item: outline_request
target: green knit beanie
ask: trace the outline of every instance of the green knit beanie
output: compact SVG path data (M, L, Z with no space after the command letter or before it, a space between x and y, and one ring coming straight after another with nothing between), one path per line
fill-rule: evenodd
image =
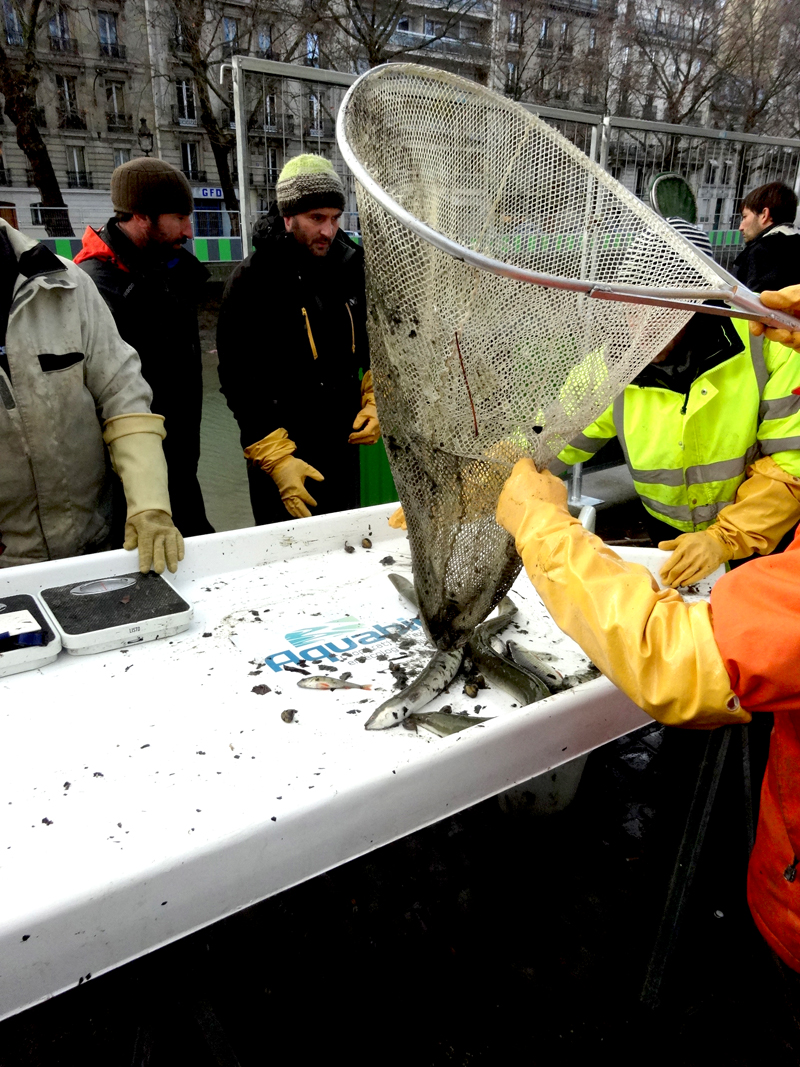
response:
M318 208L328 207L344 210L345 205L344 188L330 161L316 154L303 154L290 159L281 170L276 187L276 193L279 211L284 216L291 216L307 212Z
M174 214L190 215L194 209L192 194L188 181L182 172L167 162L155 158L141 157L129 161L115 169L111 178L111 197L114 210L118 212L155 216L162 214Z

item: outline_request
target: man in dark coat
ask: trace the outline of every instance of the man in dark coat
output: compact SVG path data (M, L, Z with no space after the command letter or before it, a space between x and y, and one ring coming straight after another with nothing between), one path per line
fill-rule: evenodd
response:
M202 409L202 366L196 306L209 272L182 246L192 235L193 200L188 182L178 169L159 159L137 158L115 169L111 181L112 202L116 214L100 231L88 227L83 238L83 249L74 259L93 279L111 311L120 334L140 355L143 376L153 390L153 409L164 415L167 435L163 443L169 474L169 490L174 520L185 536L214 532L207 519L197 473L200 450L200 428Z
M742 220L739 227L746 245L733 262L733 272L737 279L754 291L760 293L769 290L777 290L800 282L800 232L794 226L798 205L798 198L791 188L780 182L773 182L755 189L745 197L742 203Z
M276 186L279 214L258 226L254 235L255 250L231 275L223 297L217 336L221 388L240 428L256 525L302 517L344 510L359 506L360 476L358 444L375 444L380 434L373 394L366 331L363 250L337 228L344 206L344 189L329 160L306 153L287 162ZM312 497L305 479L314 481Z

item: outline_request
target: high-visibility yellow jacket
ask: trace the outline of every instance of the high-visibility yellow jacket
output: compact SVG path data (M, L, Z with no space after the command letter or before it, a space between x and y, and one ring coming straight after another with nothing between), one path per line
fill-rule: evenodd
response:
M785 472L800 477L800 395L793 391L800 389L800 353L762 338L751 338L746 321L730 319L745 349L700 374L684 394L665 387L628 385L603 414L561 452L550 469L557 473L563 466L586 461L614 436L618 437L642 504L651 515L685 533L706 529L722 509L733 502L748 466L761 456L770 456Z

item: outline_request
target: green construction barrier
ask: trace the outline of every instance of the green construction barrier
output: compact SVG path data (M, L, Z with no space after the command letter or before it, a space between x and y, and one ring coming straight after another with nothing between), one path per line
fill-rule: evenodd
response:
M398 500L398 495L394 484L383 441L379 440L375 445L360 447L360 499L362 507L381 504Z

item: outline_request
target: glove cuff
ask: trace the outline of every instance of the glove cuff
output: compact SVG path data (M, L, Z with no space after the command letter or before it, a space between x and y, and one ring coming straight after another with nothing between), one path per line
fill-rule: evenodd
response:
M113 442L124 436L137 433L150 433L157 434L162 440L167 435L164 426L164 416L150 413L130 413L112 417L105 421L103 431L103 438L106 444L110 446Z
M159 432L160 424L149 423L147 429L130 432L126 431L121 435L114 438L112 429L107 442L113 466L121 480L127 503L127 520L143 511L161 511L172 516L168 488L168 472L161 441L164 432ZM134 426L133 420L126 420L127 425ZM152 418L147 415L140 418Z
M276 465L279 461L294 454L297 445L289 439L287 430L280 428L244 449L244 456L246 460L258 464L267 474L272 475Z
M369 405L376 406L372 372L369 368L364 374L361 381L361 404L363 409ZM375 413L377 418L377 409Z

